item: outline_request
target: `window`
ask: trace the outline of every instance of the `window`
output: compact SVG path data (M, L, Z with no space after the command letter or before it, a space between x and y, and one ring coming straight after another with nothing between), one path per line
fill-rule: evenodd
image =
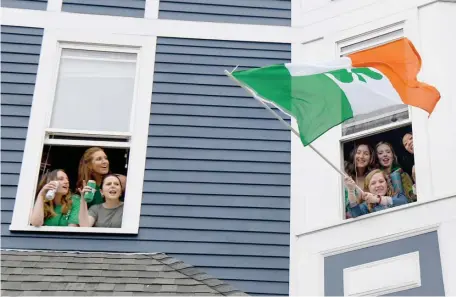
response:
M85 32L59 31L48 30L44 36L33 103L31 113L14 211L10 230L23 230L69 232L138 233L151 100L156 37L142 36L123 36ZM39 187L38 183L44 174L51 172L56 169L62 169L66 174L65 178L60 176L60 185L64 184L67 175L69 183L69 190L76 194L82 183L82 176L97 180L95 195L99 195L100 199L97 203L87 200L89 206L115 201L119 206L116 223L103 222L103 211L113 210L91 208L88 213L95 219L88 225L68 225L66 221L55 222L36 227L36 198ZM99 147L105 156L97 157L100 161L86 161L83 168L89 168L96 173L83 175L79 164L84 153L92 147ZM101 179L109 173L116 173L116 181L111 184L119 184L123 190L119 193L110 188L100 195L105 188L99 189ZM82 199L72 196L72 205L82 206ZM61 208L52 200L49 205L53 206L58 217ZM60 187L58 198L66 196L66 186ZM67 211L62 217L74 216L74 212Z
M344 204L344 218L351 218L392 207L417 201L417 195L415 183L415 160L414 156L412 122L410 116L410 109L406 104L401 104L359 115L343 123L342 130L341 146L343 165L346 173L351 176L357 186L365 192L371 194L366 201L353 186L344 185L343 190ZM360 35L354 38L339 42L340 55L342 56L393 41L404 36L403 28L399 24Z

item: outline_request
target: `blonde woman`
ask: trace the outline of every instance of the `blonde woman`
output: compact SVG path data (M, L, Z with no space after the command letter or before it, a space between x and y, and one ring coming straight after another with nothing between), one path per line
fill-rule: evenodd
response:
M385 172L379 169L375 169L365 177L364 192L362 195L362 202L353 194L348 195L350 203L349 207L352 217L356 217L362 215L382 210L400 205L407 204L408 202L407 197L400 192L395 194ZM356 186L354 181L351 179L346 179L346 186L350 189L349 193L353 193Z
M61 169L56 169L44 175L41 180L38 186L36 201L32 211L30 222L33 226L78 226L79 198L75 202L69 188L69 182L67 174ZM55 195L53 200L46 200L45 195L50 190L55 190Z

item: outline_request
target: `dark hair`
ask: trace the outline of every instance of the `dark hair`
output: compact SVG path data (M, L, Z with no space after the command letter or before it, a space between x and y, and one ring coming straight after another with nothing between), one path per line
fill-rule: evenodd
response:
M112 176L116 178L119 182L121 189L121 194L119 198L119 200L123 202L124 200L124 194L122 190L122 183L119 177L119 174L109 173L103 177L100 187L101 188L103 187L104 183L107 178Z
M355 159L356 153L358 149L361 145L363 145L367 146L371 156L370 157L369 163L365 172L364 171L364 176L365 176L371 171L377 168L377 157L376 153L373 148L369 144L362 142L358 143L356 143L354 149L350 152L348 160L345 161L344 168L345 171L351 178L356 179L357 172L356 171L356 164Z
M119 177L117 176L120 174L107 173L109 174L106 174L103 178L100 186L102 187L104 183L107 178L113 176L117 179L118 179L119 182L122 187L122 183Z

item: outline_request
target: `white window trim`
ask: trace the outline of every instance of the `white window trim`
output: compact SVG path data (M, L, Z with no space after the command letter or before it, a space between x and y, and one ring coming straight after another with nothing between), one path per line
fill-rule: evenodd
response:
M160 0L146 0L145 3L145 9L144 18L147 19L158 19L159 11L159 4Z
M63 2L63 0L48 0L47 7L47 11L60 12L62 8Z
M93 31L46 29L44 33L33 100L18 185L12 220L9 229L13 231L81 232L90 233L104 233L137 234L139 230L139 225L147 146L155 58L156 36L138 36L118 34L110 34L106 32L93 33ZM131 136L129 143L114 142L104 141L90 141L45 139L45 131L60 133L76 132L80 135L92 136L103 131L77 131L60 129L48 129L52 108L58 74L58 66L60 58L59 42L73 42L86 44L109 45L135 47L139 49L138 54L137 82L135 86L135 97L132 109L131 133L117 133L109 132L107 136L127 137ZM124 207L122 227L118 228L62 227L52 227L48 226L36 227L29 225L29 217L34 204L36 183L38 178L42 152L44 143L49 144L53 143L75 145L98 145L103 146L130 147L130 155L127 176L127 190Z

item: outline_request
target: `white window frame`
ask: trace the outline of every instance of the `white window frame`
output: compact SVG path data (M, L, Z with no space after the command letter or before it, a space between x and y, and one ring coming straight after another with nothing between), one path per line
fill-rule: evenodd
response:
M145 36L114 34L106 32L100 32L73 30L45 29L41 51L34 94L16 197L11 224L9 228L12 231L76 232L91 233L104 233L137 234L139 230L139 225L147 147L156 45L156 36ZM66 227L43 226L35 227L30 225L29 220L35 199L36 186L39 175L42 151L45 144L79 146L96 146L122 148L129 148L129 155L127 178L127 190L124 205L122 228ZM136 61L137 69L135 83L135 92L132 104L130 123L130 132L113 132L54 129L49 129L56 89L62 45L66 47L111 51L116 48L123 52L136 52L138 56ZM102 138L109 137L111 141L56 139L47 138L48 133L55 135L73 135ZM113 141L116 137L123 141Z
M419 143L414 137L414 148L420 147L421 153L420 157L414 156L416 171L418 200L414 203L405 205L400 209L410 207L416 204L420 204L433 199L431 184L430 168L428 152L426 141L428 137L427 134L427 124L423 122L423 117L421 114L415 115L414 112L415 107L408 106L409 115L408 119L392 123L343 136L342 133L342 126L341 124L339 145L340 149L340 165L343 169L344 159L343 144L347 142L400 128L409 125L413 126L412 127L415 136L416 132L424 134ZM340 57L343 54L351 53L383 44L399 39L403 37L407 37L413 41L418 39L418 36L416 19L412 18L406 20L396 20L381 27L372 25L374 27L367 26L363 29L357 28L348 32L344 35L332 36L332 40L336 46L335 51L336 57ZM387 39L360 47L353 47L351 51L346 52L342 52L342 48L399 30L401 30L403 35L395 34L393 38ZM344 189L344 184L341 176L340 183L341 187L340 191L341 195L340 211L339 211L342 221L346 221L345 216ZM369 217L373 214L371 214L362 217ZM356 220L360 218L349 219Z

